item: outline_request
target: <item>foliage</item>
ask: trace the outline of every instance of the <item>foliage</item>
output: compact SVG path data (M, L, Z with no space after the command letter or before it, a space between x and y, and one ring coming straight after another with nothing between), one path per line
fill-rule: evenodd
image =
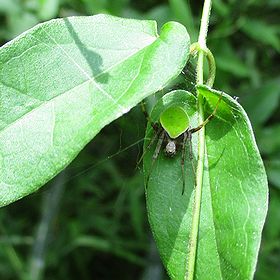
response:
M199 223L199 231L197 256L198 260L195 268L195 279L252 279L255 270L256 258L260 243L262 229L267 210L267 190L266 176L263 166L246 113L238 103L224 92L214 119L206 125L206 150L205 165L201 203L201 215ZM164 263L172 279L185 280L186 269L186 259L190 258L191 242L186 236L191 236L195 202L194 173L189 155L190 142L185 153L187 174L186 179L186 190L183 196L181 191L183 178L180 166L182 156L180 151L173 159L168 158L162 153L153 167L151 166L152 158L156 145L146 152L144 159L144 170L146 175L153 168L147 187L147 205L150 223ZM195 97L191 93L177 90L167 94L157 103L152 112L151 117L154 122L158 121L159 115L166 108L179 104L184 104L184 109L190 113L191 119L191 127L197 127L197 114ZM207 114L211 114L222 93L203 87L198 87L198 91L204 96L208 104ZM149 125L147 131L147 139L152 138L153 131ZM198 142L197 135L193 134L193 142L195 148ZM196 163L197 157L196 147L193 151L193 158ZM150 140L146 140L146 150Z
M0 49L0 63L2 70L0 90L3 101L0 111L1 120L0 127L0 140L2 161L0 199L0 206L8 204L38 189L66 167L77 155L80 151L103 127L130 110L134 106L147 96L159 90L180 73L187 60L189 49L189 36L185 28L180 24L173 22L166 23L161 30L161 35L157 34L155 21L142 21L102 15L89 17L72 17L50 21L36 26Z
M2 209L0 215L1 227L0 274L2 279L25 279L26 275L34 275L42 273L43 269L38 264L43 263L45 268L45 279L62 279L79 277L83 279L135 279L165 279L153 246L147 237L148 228L145 215L143 189L143 181L141 171L135 171L135 166L144 134L144 120L139 109L135 108L128 114L104 129L86 148L66 171L41 191L23 200ZM279 18L280 8L279 1L272 0L266 1L231 1L215 0L213 10L208 41L209 47L215 55L218 70L215 87L236 94L248 113L267 169L270 183L270 196L271 204L264 233L256 276L256 280L279 279L280 273L278 264L280 255L279 246L280 230L278 224L280 192L279 180L280 168L279 160L280 152L279 125L279 64L275 63L279 54ZM30 0L26 1L14 0L0 0L0 41L4 43L23 31L41 21L55 17L82 14L90 15L102 12L131 18L156 19L160 25L170 20L176 20L187 25L191 35L196 34L201 13L201 3L197 1L138 1L118 0L114 1L88 0ZM154 101L153 97L146 101L151 108ZM190 16L182 17L182 11L186 11ZM177 83L185 83L182 77ZM38 201L44 201L42 209ZM48 228L42 234L41 228ZM179 85L171 85L174 89Z

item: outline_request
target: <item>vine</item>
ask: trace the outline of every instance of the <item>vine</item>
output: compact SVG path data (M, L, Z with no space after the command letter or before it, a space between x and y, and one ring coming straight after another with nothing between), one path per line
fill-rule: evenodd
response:
M203 127L199 132L198 153L198 157L196 175L196 182L194 198L194 202L192 222L189 245L189 257L187 267L187 273L185 279L188 280L192 280L194 279L197 245L199 226L200 214L201 198L202 194L203 174L204 161L205 147L205 128ZM197 70L197 79L196 84L203 84L203 60L205 53L210 54L206 45L206 40L208 28L210 14L211 8L211 0L205 0L202 14L201 23L198 41L194 46L198 53ZM203 102L203 95L202 97L198 91L197 94L198 118L198 123L203 123L204 119ZM215 80L210 76L214 77L213 72L213 68L215 64L211 64L211 60L214 61L212 54L208 56L208 62L210 59L209 67L210 71L209 76L210 81L207 82L211 84Z

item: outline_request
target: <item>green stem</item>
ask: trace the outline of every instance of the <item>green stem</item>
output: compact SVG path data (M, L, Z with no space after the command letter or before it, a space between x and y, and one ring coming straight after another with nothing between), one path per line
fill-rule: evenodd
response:
M205 150L205 130L203 126L199 133L198 138L198 157L196 175L196 183L194 197L194 201L192 223L189 246L189 255L187 267L187 273L185 279L188 280L194 280L196 258L198 237L199 229L200 211L202 191L203 179L204 158ZM200 31L199 35L198 42L200 49L198 52L197 71L197 84L203 84L203 63L204 53L203 49L207 49L206 44L206 40L208 28L210 14L211 8L211 0L205 0L204 3L201 21ZM198 109L198 119L199 123L203 123L204 119L203 102L203 98L198 91L197 95Z

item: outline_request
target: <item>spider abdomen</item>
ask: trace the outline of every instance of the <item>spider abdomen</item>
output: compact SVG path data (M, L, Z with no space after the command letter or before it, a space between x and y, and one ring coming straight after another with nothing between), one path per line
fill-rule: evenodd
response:
M169 141L168 142L165 148L165 152L168 157L172 157L176 155L177 150L176 149L176 145L175 141L171 141L173 140Z

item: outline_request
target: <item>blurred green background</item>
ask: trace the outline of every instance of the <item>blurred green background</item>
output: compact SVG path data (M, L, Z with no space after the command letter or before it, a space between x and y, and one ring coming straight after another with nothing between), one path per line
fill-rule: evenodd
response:
M163 269L151 236L146 216L142 173L140 168L135 167L141 153L145 127L145 120L140 109L137 107L107 127L83 150L75 161L63 172L38 192L0 210L0 279L6 280L13 279L31 280L44 279L130 279L153 280L168 279ZM280 104L280 0L214 0L208 39L208 45L216 58L217 68L215 87L240 98L239 102L245 107L251 120L268 175L270 191L270 203L268 217L265 225L255 280L280 280ZM100 13L107 13L124 17L157 20L159 27L168 20L175 20L185 24L192 37L192 42L196 41L203 1L173 0L79 0L0 0L0 46L22 32L40 22L54 18L75 15L90 15ZM192 84L179 78L177 87L187 87ZM151 107L154 101L152 96L147 102Z

